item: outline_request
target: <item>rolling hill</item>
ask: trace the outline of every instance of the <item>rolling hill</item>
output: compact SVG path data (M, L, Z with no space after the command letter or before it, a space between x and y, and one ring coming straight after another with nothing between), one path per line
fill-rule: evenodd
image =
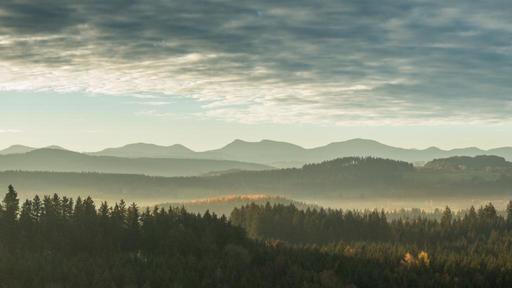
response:
M301 201L345 201L351 199L363 200L378 199L444 199L449 198L464 199L488 198L496 196L509 198L511 194L512 180L512 168L489 169L485 166L476 165L474 169L448 169L443 166L433 169L431 163L419 168L405 162L375 158L366 158L348 157L320 163L306 165L300 169L296 168L256 171L243 171L219 174L215 176L187 177L160 177L126 174L43 172L10 171L0 172L0 187L11 184L28 193L65 193L73 195L90 195L98 199L123 199L145 203L181 202L201 198L208 198L225 195L237 195L256 194L277 195ZM441 161L450 163L458 160L449 158ZM468 161L482 162L481 156ZM501 164L490 159L491 163Z
M74 152L57 149L39 149L21 154L0 155L0 170L48 171L59 172L94 172L107 173L140 174L155 176L194 176L217 171L221 171L237 169L242 170L257 170L270 169L271 167L259 164L247 163L223 160L199 159L147 158L124 158L108 156L92 156Z
M318 206L292 200L284 197L261 194L246 194L242 195L226 195L207 198L196 199L180 202L167 203L157 204L156 206L163 208L174 207L184 207L188 212L204 214L207 210L218 215L224 215L229 216L235 207L241 207L245 205L253 203L257 205L265 205L266 203L273 204L279 204L288 205L292 204L299 209L318 208Z
M473 157L463 156L459 156L441 159L436 159L427 163L424 167L428 169L441 170L456 170L493 171L508 170L512 169L512 163L507 161L502 157L486 155L481 155Z

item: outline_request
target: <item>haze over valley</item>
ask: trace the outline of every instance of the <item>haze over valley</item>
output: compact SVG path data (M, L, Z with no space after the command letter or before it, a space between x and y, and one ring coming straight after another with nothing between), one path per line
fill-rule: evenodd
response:
M450 1L402 0L242 1L218 0L0 0L0 288L378 288L383 287L512 288L512 4L510 0Z
M475 147L464 147L446 150L435 147L423 149L410 149L390 146L373 140L365 139L353 139L330 143L326 145L308 149L291 143L268 140L263 140L255 142L245 141L237 139L220 148L206 151L194 151L180 144L166 146L144 143L136 143L114 148L108 148L95 152L82 152L81 154L96 156L109 156L121 158L161 158L194 159L226 160L257 163L272 166L278 168L299 167L305 164L319 162L344 157L359 156L363 157L368 156L404 161L420 165L437 158L444 158L456 156L466 156L493 155L502 157L508 160L512 160L512 147L501 147L489 149L482 149ZM40 149L69 151L61 147L55 145L41 148L37 148L20 145L13 145L0 151L0 155L22 154ZM217 171L216 167L210 171Z
M506 204L506 198L512 196L512 163L502 157L493 155L439 157L420 164L380 157L386 153L394 152L395 158L406 158L415 153L424 155L425 151L394 148L368 140L355 139L343 142L337 146L350 147L340 153L340 157L320 162L313 162L294 168L280 168L264 164L277 155L290 162L301 163L287 151L288 144L267 141L249 143L238 140L219 150L225 158L253 160L258 163L216 159L149 157L156 149L145 149L148 145L137 145L137 155L130 147L131 157L121 157L119 148L117 156L94 156L102 153L79 153L61 149L46 148L7 154L0 157L0 185L14 184L24 192L20 195L30 197L36 193L70 193L74 195L91 195L94 199L113 201L121 197L128 201L135 201L146 206L168 202L192 201L212 197L255 195L261 194L335 208L384 208L388 209L413 208L432 209L441 208L449 204L454 208L466 208L466 204L477 205L491 201L501 208ZM476 149L458 149L439 153L470 155ZM307 154L309 150L302 149L297 157ZM344 157L348 153L365 156ZM252 158L243 155L259 155ZM274 150L268 148L276 143ZM365 150L369 145L375 149ZM137 158L142 154L147 158ZM485 151L503 151L507 149Z

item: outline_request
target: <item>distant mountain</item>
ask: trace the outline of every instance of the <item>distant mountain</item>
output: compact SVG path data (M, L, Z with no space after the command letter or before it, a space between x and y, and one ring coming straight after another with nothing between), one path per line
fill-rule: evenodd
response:
M3 150L0 150L0 155L19 154L21 154L29 152L35 150L36 148L26 146L22 145L13 145Z
M268 140L264 140L257 142L249 142L240 140L236 140L221 149L203 152L203 156L210 152L215 152L222 155L227 159L260 163L266 163L278 167L299 167L306 163L312 163L324 161L342 157L359 156L363 157L370 156L405 161L413 163L418 162L426 162L438 158L445 158L455 156L474 156L486 154L503 157L508 160L512 160L512 147L505 147L496 149L492 149L487 151L473 147L448 150L443 150L436 147L432 147L425 149L409 149L390 146L373 140L361 139L353 139L351 140L332 143L324 146L308 149L293 144Z
M46 149L61 150L68 151L68 150L60 146L54 145L50 145L52 146L47 146L40 149Z
M142 174L156 176L193 176L203 174L214 171L223 171L235 169L244 170L257 170L270 169L271 167L259 164L247 163L235 161L217 160L158 158L125 158L106 156L92 156L64 150L56 149L38 149L22 154L18 154L4 155L0 156L0 170L50 171L65 172L90 172L113 173Z
M503 148L494 152L490 152L473 147L448 150L443 150L436 147L431 147L424 149L408 149L395 147L383 144L373 140L361 139L353 139L347 141L334 143L321 147L311 149L311 158L322 159L332 159L337 157L360 156L370 156L405 161L412 163L421 162L427 162L439 158L445 158L455 156L475 156L485 154L497 155L512 160L512 147L508 148Z
M151 144L142 143L130 144L122 147L114 148L110 148L97 152L89 153L90 155L123 157L132 158L141 158L145 157L154 158L176 158L199 159L214 159L233 160L246 162L265 163L270 164L270 163L294 161L295 157L301 159L305 149L299 146L287 143L268 140L263 140L259 142L249 142L241 140L236 140L231 143L219 149L202 152L196 152L180 144L176 144L171 146L162 146ZM302 165L302 160L297 164Z
M434 159L461 156L493 155L502 157L512 162L512 147L504 147L487 150L483 150L475 147L461 148L449 150L444 150L434 147L423 149L409 149L390 146L373 140L363 139L353 139L345 141L331 143L327 145L308 149L291 143L268 140L263 140L255 142L236 140L223 147L218 149L200 152L194 151L180 144L169 146L161 146L153 144L137 143L115 148L110 148L100 151L87 154L98 156L111 156L127 158L173 158L230 160L263 164L281 168L300 167L304 164L324 161L342 157L359 156L370 156L405 161L412 163L424 163ZM21 149L15 149L11 147L3 151L11 149L11 152L2 154L10 154L28 152Z
M271 163L293 161L302 161L307 151L305 148L290 143L267 140L262 140L258 142L249 142L238 139L220 149L203 152L204 155L214 154L217 155L223 155L228 159L246 159L242 161L261 163Z
M90 155L101 156L112 156L116 157L137 158L195 158L195 152L182 145L178 144L170 146L161 146L153 144L141 143L137 143L133 144L129 144L121 147L104 149L104 150L97 152L89 153Z
M37 148L21 145L13 145L3 150L0 150L0 155L20 154L27 153L41 148ZM67 150L64 148L59 146L53 145L45 147L40 149L46 149L63 150Z

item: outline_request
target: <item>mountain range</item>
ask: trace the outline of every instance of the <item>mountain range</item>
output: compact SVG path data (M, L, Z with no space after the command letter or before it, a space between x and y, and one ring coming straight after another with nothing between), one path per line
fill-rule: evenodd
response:
M0 155L0 171L16 170L31 171L74 172L122 173L123 174L140 174L154 176L164 176L168 177L177 176L195 176L208 173L225 171L230 170L258 170L271 169L272 167L260 164L226 160L200 159L153 158L125 158L109 156L95 156L59 149L47 148L33 150L24 153Z
M35 150L44 149L62 150L66 150L65 148L58 146L54 145L41 148L38 148L21 145L13 145L3 150L0 150L0 155L21 154L30 152Z
M280 168L297 167L307 163L314 163L342 157L355 156L370 156L405 161L421 165L423 163L439 158L458 156L496 155L508 160L512 160L512 147L504 147L486 150L473 147L445 150L435 147L423 149L411 149L389 146L373 140L363 139L355 139L331 143L327 145L313 148L305 148L291 143L268 140L263 140L256 142L243 141L237 139L222 148L198 152L179 144L168 146L162 146L153 144L141 143L130 144L121 147L109 148L97 152L85 153L94 156L107 156L129 158L167 158L228 160L257 163ZM36 148L16 145L0 151L0 154L16 154L29 152Z

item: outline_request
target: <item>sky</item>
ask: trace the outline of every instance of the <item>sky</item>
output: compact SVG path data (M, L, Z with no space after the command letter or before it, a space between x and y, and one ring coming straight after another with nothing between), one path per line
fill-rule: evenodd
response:
M221 0L180 1L164 0L94 0L80 1L58 0L5 0L0 2L0 148L15 144L42 146L55 144L81 151L88 151L135 142L147 142L165 145L181 143L197 150L218 148L235 139L250 140L271 139L290 142L310 147L353 138L367 138L402 147L425 148L431 146L446 148L473 146L486 148L512 145L512 6L508 0L467 1L463 0L432 1L414 0L235 1Z

